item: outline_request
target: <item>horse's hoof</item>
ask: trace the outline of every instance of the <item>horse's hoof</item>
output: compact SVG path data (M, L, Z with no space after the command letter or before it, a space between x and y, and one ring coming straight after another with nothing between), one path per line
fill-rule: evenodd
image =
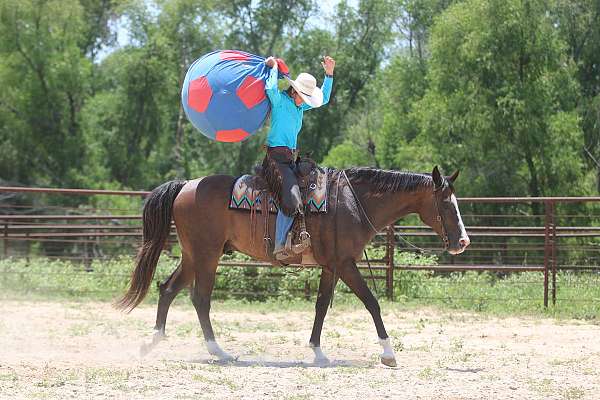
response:
M325 356L321 357L315 357L313 363L318 366L327 366L331 364L330 360L326 357Z
M227 353L224 353L217 356L219 361L222 362L230 362L237 361L238 357L233 356Z
M397 366L396 359L393 357L387 357L381 356L381 363L389 367L395 367Z
M164 340L166 337L165 333L163 331L155 330L151 342L147 343L141 345L139 352L140 357L142 358L149 354L157 345L160 341Z

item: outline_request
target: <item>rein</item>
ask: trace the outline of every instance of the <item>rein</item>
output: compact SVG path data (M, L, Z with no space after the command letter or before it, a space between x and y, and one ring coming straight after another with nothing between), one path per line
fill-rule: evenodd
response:
M338 248L338 239L337 232L338 218L339 190L339 186L341 175L342 174L338 174L336 186L335 214L334 227L334 246L336 253ZM336 281L336 263L333 263L333 271L332 290L329 307L332 308L333 304L333 300L335 291Z
M436 221L438 221L440 225L442 233L442 239L446 249L449 245L449 240L446 227L445 226L445 222L441 215L440 211L439 202L436 193L443 189L444 185L441 186L434 189L433 193L436 216ZM344 169L342 172L357 203L361 212L371 228L376 234L381 233L374 225L366 212L349 179ZM408 240L401 236L397 236L411 247L423 253L436 254L437 252L430 251L417 246ZM337 202L337 191L336 193L336 204ZM339 176L338 178L338 187L339 185Z
M370 219L363 206L352 185L344 169L342 172L354 197L357 202L358 206L372 230L377 234L381 232L380 231L376 229L376 228Z

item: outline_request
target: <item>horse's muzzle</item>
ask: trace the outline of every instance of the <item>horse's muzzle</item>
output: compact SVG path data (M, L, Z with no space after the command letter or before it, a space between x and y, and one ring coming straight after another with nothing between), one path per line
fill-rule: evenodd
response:
M470 239L466 236L459 239L459 243L460 247L455 249L448 249L448 252L453 255L457 255L460 254L465 251L465 250L470 244Z

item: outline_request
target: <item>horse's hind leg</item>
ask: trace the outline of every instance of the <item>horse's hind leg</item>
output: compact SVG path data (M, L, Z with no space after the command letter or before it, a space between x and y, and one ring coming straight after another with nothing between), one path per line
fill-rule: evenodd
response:
M186 267L184 258L178 266L168 278L163 283L159 285L159 298L157 312L156 324L154 328L154 333L151 342L142 345L140 349L140 354L142 357L148 354L165 336L165 332L166 320L169 308L173 300L180 291L191 283L191 271Z
M208 351L211 355L216 356L219 360L226 361L236 359L222 350L216 342L210 318L211 297L214 286L217 266L220 254L211 256L204 255L195 262L195 280L191 295L192 302L196 310Z
M168 278L164 282L159 285L159 297L157 311L156 323L154 328L157 333L164 336L167 316L171 303L180 291L191 284L193 274L190 268L186 265L184 265L185 260L182 258L178 266Z
M323 324L332 295L335 284L337 283L338 277L336 276L334 281L333 273L327 269L323 268L321 274L317 298L315 308L315 317L309 344L315 355L314 363L319 364L328 364L329 360L322 351L320 345L320 338Z

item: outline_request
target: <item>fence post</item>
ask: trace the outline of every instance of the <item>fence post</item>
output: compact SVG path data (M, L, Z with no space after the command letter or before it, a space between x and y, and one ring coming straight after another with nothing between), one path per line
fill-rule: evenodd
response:
M308 279L309 278L307 278L304 283L304 296L306 301L310 300L310 293L311 295L310 287L310 283Z
M547 308L548 306L548 281L549 265L551 253L550 244L551 239L550 236L550 231L551 205L550 201L544 201L545 215L545 231L544 250L544 288L543 297L544 307Z
M387 233L387 260L386 279L386 283L387 297L390 301L394 301L394 263L395 241L394 228L393 224L388 226Z
M556 259L557 245L555 209L555 202L551 200L551 222L550 226L551 230L551 257L552 279L552 299L553 307L556 303L556 283L557 263Z
M3 253L4 251L4 257L7 258L8 256L8 220L5 220L4 223L4 237L3 241L4 247Z

